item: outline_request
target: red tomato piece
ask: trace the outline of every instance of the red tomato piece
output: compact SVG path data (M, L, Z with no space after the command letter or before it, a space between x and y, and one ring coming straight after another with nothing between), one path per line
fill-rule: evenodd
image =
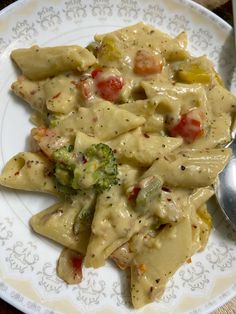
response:
M138 50L134 60L134 67L133 71L137 74L142 76L154 74L159 73L162 71L163 65L161 57L148 51L144 50Z
M77 255L78 256L73 256L71 260L72 265L75 271L77 272L81 272L82 268L82 257Z
M95 69L91 72L91 74L92 78L94 79L100 74L104 71L103 70L99 68Z
M178 123L170 130L170 135L174 137L181 136L187 143L191 143L203 134L202 121L193 117L191 111L188 113L182 114L180 119Z
M134 187L130 193L129 193L128 197L128 201L132 201L136 200L137 196L141 189L140 187L136 186L134 186Z
M123 87L124 83L123 78L115 75L112 75L108 77L103 79L102 78L97 80L96 85L99 96L106 100L111 101L115 101L118 99L120 92Z

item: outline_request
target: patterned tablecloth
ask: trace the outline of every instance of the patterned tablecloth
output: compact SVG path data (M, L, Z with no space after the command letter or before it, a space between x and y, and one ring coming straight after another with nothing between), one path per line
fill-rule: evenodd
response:
M228 1L227 3L220 7L215 9L214 12L220 16L229 23L232 24L232 8L231 1ZM214 312L214 314L236 314L236 296L235 298ZM0 299L0 314L19 314L23 313L21 312L10 305L8 304L4 301ZM0 0L0 10L7 6L8 5L18 0Z

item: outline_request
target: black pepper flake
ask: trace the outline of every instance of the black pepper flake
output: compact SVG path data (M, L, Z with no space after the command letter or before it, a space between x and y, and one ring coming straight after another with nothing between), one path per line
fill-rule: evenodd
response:
M159 283L160 279L159 278L155 280L157 284Z
M162 187L162 190L166 192L171 192L171 190L167 187Z
M183 171L187 168L185 166L181 165L181 170Z

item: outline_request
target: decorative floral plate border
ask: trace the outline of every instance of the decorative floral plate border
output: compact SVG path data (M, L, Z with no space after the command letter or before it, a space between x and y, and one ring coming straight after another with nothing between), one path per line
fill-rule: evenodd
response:
M0 297L26 313L50 314L59 313L147 313L209 313L224 303L236 294L236 234L225 221L215 203L210 205L214 220L214 228L208 245L205 251L194 256L191 264L184 265L170 281L162 299L137 311L130 308L129 292L125 273L121 274L108 262L105 267L97 270L85 269L83 282L77 286L68 286L56 277L55 267L60 248L55 244L32 233L28 225L29 218L35 213L52 203L54 199L36 194L0 189ZM107 32L116 28L135 23L142 20L155 26L172 35L176 35L183 30L187 31L189 36L189 48L194 55L207 54L213 61L232 91L236 91L236 74L234 70L235 54L231 27L207 10L189 0L168 0L164 1L148 0L87 0L49 0L45 1L35 0L21 0L0 12L0 66L1 70L0 83L0 159L1 168L10 157L20 151L27 149L26 139L31 127L29 120L29 109L9 92L9 88L17 73L9 58L10 51L17 47L29 46L35 43L45 46L74 43L87 44L95 33Z

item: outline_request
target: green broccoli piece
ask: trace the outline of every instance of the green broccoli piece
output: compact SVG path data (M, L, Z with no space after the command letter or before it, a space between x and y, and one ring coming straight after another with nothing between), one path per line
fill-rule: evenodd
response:
M63 147L57 150L53 155L54 160L56 161L55 176L59 183L62 185L68 186L75 190L94 188L98 193L110 188L113 185L118 183L118 176L117 163L112 150L108 145L101 143L91 145L83 154L80 152L75 152L73 147Z
M85 169L86 169L85 173L88 173L92 175L91 181L96 189L96 190L100 192L104 190L108 189L113 185L118 183L118 177L117 163L112 150L108 145L101 143L97 144L93 144L87 149L85 153L85 157L87 161L85 165ZM86 181L89 179L85 179Z

